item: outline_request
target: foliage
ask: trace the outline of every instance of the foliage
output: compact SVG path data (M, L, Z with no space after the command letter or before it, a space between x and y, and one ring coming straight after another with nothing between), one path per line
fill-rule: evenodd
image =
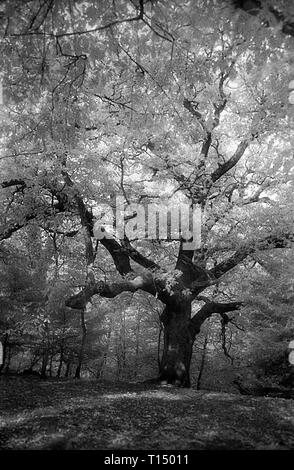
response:
M160 370L176 368L171 352L190 342L191 347L204 322L216 313L223 323L215 322L207 347L216 357L222 350L230 360L225 334L231 337L232 347L252 356L260 368L264 356L279 356L293 332L291 315L293 274L291 268L293 232L293 111L288 101L288 83L293 77L292 36L287 15L277 16L275 6L262 9L267 18L245 13L237 14L228 2L200 1L81 1L24 2L17 0L1 5L1 79L3 83L4 103L1 110L3 150L0 157L1 181L1 239L5 269L1 274L1 336L7 343L6 370L12 365L9 353L19 355L20 347L28 368L36 366L43 374L79 374L82 364L84 375L99 376L107 369L119 377L138 377L143 365L145 377L149 375L150 354ZM115 207L117 194L130 211L124 214L131 228L133 214L130 204L140 202L145 210L150 203L175 204L185 201L200 205L202 213L202 240L200 249L185 253L180 240L149 240L144 237L121 236L114 230L109 239L96 242L94 235L95 216L104 203ZM179 359L185 370L181 377L181 384L189 384L190 352L183 346ZM233 322L229 312L242 308ZM137 295L143 294L145 306L140 308ZM158 333L162 328L164 340L158 347ZM188 337L179 341L178 330ZM283 2L282 11L289 7L289 2ZM272 15L279 24L278 29L272 22ZM148 301L150 322L146 321ZM222 347L215 346L217 336ZM245 327L249 335L240 334Z

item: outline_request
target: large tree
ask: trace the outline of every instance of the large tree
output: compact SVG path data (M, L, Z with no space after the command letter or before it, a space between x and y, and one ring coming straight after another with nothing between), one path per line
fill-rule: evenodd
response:
M290 195L293 183L291 145L293 119L287 105L287 84L291 78L291 37L246 13L236 16L234 7L222 1L217 7L213 1L86 1L8 1L2 8L2 59L4 102L2 117L4 126L3 139L6 149L1 158L3 208L1 238L3 243L34 222L46 232L73 240L82 237L85 248L84 286L65 300L67 307L81 311L82 323L87 303L96 295L112 298L126 291L145 291L163 303L161 319L164 330L164 345L160 368L160 379L190 386L189 371L193 343L204 321L216 312L225 326L230 320L229 312L239 309L242 303L235 289L229 289L233 271L261 253L288 248L293 238ZM96 243L94 236L95 212L103 202L115 206L115 195L121 195L125 205L140 202L144 208L152 202L187 201L200 207L202 212L202 239L200 248L187 250L182 240L150 240L114 233ZM101 245L110 256L117 272L101 273L97 248ZM129 211L123 215L127 221L137 215Z

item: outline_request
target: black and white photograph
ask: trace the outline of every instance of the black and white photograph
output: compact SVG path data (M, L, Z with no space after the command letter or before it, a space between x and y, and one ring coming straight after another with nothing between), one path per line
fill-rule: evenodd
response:
M66 455L94 451L103 466L122 465L132 469L144 465L187 466L195 462L195 457L223 451L270 455L270 451L294 451L294 0L0 0L0 452L0 467L5 454L68 451Z

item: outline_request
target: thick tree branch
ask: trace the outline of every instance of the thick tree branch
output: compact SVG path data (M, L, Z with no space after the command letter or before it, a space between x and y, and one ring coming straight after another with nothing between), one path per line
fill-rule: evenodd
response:
M72 296L66 301L66 306L75 309L84 309L93 296L98 294L103 297L109 298L113 298L124 292L135 292L139 290L142 290L155 296L156 290L152 276L147 274L147 275L138 276L132 280L124 279L118 282L106 283L102 281L96 282L92 279L79 293Z
M160 266L156 263L143 255L133 247L127 237L125 237L125 239L121 242L123 247L127 252L131 259L143 267L149 269L153 270L160 269Z
M193 317L190 322L190 330L193 339L199 333L202 325L208 317L209 318L212 314L217 313L223 317L227 312L237 310L242 306L242 302L231 302L227 303L211 302L207 302ZM228 319L227 323L230 320Z
M101 240L101 244L105 247L112 257L115 265L119 273L124 275L132 271L130 264L130 258L145 268L154 269L159 269L158 265L141 254L125 239L122 247L119 242L112 238L105 238ZM84 233L86 249L86 255L87 265L93 264L94 259L94 254L92 242L94 221L93 214L87 208L77 189L74 194L75 206L77 207ZM71 201L64 188L60 192L54 188L49 188L52 194L57 200L53 208L59 212L63 212L72 208ZM37 214L35 212L32 214L28 214L23 223L15 223L10 227L3 230L0 237L0 240L8 239L11 235L25 226L27 222L36 218ZM27 185L24 180L16 179L1 182L2 189L15 186L20 186L26 189ZM62 170L62 174L67 187L74 188L74 184L66 170ZM68 236L74 236L76 232L71 232ZM48 209L50 215L52 215L52 210Z
M1 182L1 186L2 188L6 188L14 186L22 186L20 187L25 188L26 186L26 184L24 180L18 179L11 179L13 180L5 181Z
M81 220L81 223L84 229L85 236L87 264L89 265L93 263L95 257L93 249L92 240L94 224L94 219L92 213L87 209L83 200L79 193L76 191L74 198L75 198L78 208ZM115 265L117 269L120 274L124 275L132 271L131 270L129 256L123 248L116 240L107 238L103 238L100 243L105 247L112 257ZM63 171L62 173L64 177L66 183L69 187L73 187L74 184L67 172Z
M100 242L107 250L111 255L117 270L122 275L127 274L132 271L130 263L129 255L126 251L115 239L111 238L103 238Z
M278 248L284 248L289 247L294 240L294 232L289 232L281 236L277 236L271 235L262 239L248 243L239 248L232 256L216 265L213 269L209 270L210 275L217 279L219 278L227 272L235 267L245 259L246 259L248 255L257 251L263 251Z
M250 139L246 139L241 142L238 146L236 150L231 158L221 165L212 173L210 177L212 182L214 183L217 181L231 169L237 164L243 155L245 151L248 147L249 143L252 138Z
M78 191L75 191L74 199L75 199L80 217L81 224L83 228L85 244L86 253L86 257L87 267L92 265L95 259L95 256L92 242L93 224L93 220L92 214L88 211L82 198ZM73 188L74 184L69 175L64 169L62 172L65 182L69 187Z
M105 30L118 25L126 23L129 23L141 20L141 12L139 15L132 17L119 20L115 20L100 26L95 27L90 29L71 32L57 33L57 34L52 32L48 33L41 31L36 30L32 31L17 33L13 33L9 35L12 37L17 37L37 35L45 36L54 38L58 39L64 37L80 36L83 35Z
M34 212L33 214L29 214L25 216L23 222L19 223L15 223L9 227L3 227L3 229L0 229L0 241L2 241L8 239L16 232L26 226L29 221L34 219L36 218L36 214Z
M184 107L195 117L196 117L199 122L204 129L205 125L205 122L201 113L197 108L197 103L195 103L191 100L189 100L186 98L184 98L183 103Z

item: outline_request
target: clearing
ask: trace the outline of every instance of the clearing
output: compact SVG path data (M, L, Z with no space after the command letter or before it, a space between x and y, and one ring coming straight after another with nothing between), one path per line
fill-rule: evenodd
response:
M0 381L0 449L92 449L121 450L126 449L141 450L209 450L294 449L294 400L288 399L244 396L240 395L155 386L148 384L122 383L110 383L91 380L64 380L11 377L1 376Z

